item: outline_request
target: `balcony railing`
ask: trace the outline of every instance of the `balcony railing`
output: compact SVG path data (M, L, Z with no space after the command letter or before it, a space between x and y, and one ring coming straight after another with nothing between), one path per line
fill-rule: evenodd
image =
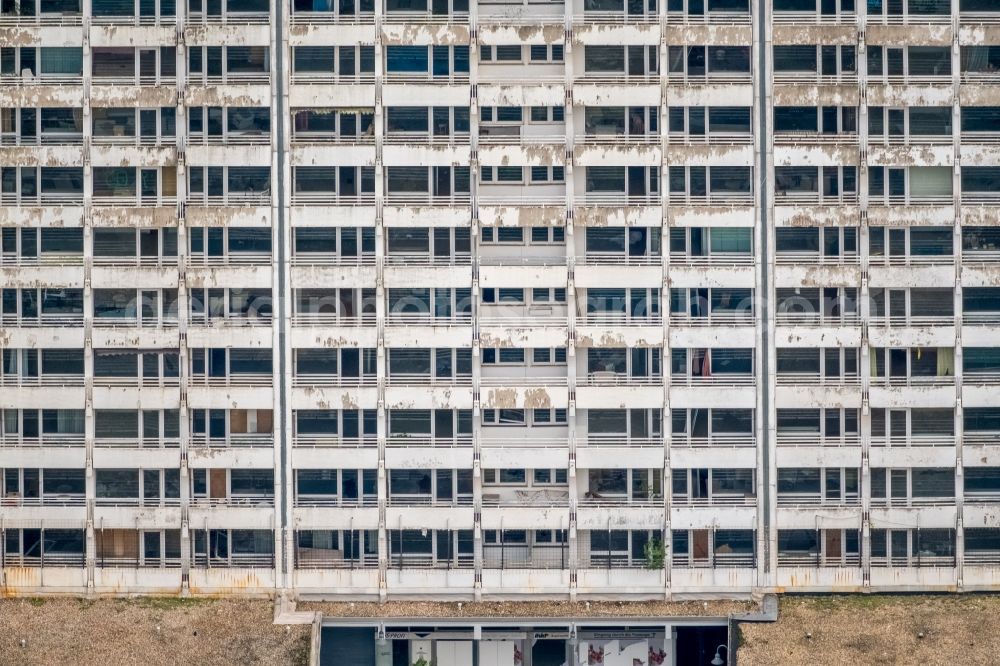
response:
M688 146L721 145L729 146L740 145L752 145L754 137L752 133L733 133L709 132L694 135L680 132L670 132L667 136L667 145L672 146Z
M373 206L377 202L374 193L369 193L345 195L334 192L299 192L293 191L291 197L291 205L296 206Z
M798 552L778 552L778 567L860 567L861 559L859 553L848 553L841 556L825 556L817 552L802 553Z
M955 445L955 436L952 434L925 434L897 435L889 436L873 434L871 437L871 446L876 447L918 447L951 446Z
M376 258L374 254L364 254L352 256L343 256L338 254L313 252L299 252L292 255L290 259L291 266L343 266L347 267L364 266L376 266Z
M122 497L106 496L99 496L94 499L95 506L110 507L119 507L123 508L134 507L152 508L175 507L179 507L181 502L180 497L160 497L120 496Z
M830 14L813 11L773 11L772 16L773 25L855 25L858 17L852 12L843 12L836 14Z
M869 317L869 326L874 327L902 328L915 327L954 326L956 318L952 315L915 315L885 316L875 315Z
M822 255L818 252L777 252L775 258L776 265L807 266L819 265L826 266L856 266L860 265L860 260L859 256L856 252L833 256Z
M860 500L857 493L848 493L843 497L826 497L818 491L816 492L777 492L777 503L779 507L809 506L810 507L818 506L827 507L843 507L847 506L852 507L860 505Z
M823 327L852 326L860 326L861 320L859 313L825 314L815 312L779 312L775 316L775 323L780 326Z
M354 557L347 556L340 550L335 549L311 548L296 546L295 553L295 567L302 570L321 569L376 569L379 565L377 553L360 554Z
M751 568L755 566L755 557L753 553L721 553L717 552L705 557L695 557L687 553L675 553L671 559L672 566L676 568Z
M20 436L16 433L0 434L0 447L7 448L32 448L45 447L76 448L85 446L85 437L83 433L45 433L40 436L31 437Z
M189 326L206 327L270 327L273 320L270 314L255 313L251 314L229 313L223 316L207 315L203 313L191 313L189 317Z
M0 375L0 386L13 388L18 387L77 387L85 385L85 378L83 374L45 374L34 376L26 376L10 374Z
M376 316L374 313L355 316L342 316L335 313L300 313L292 314L292 325L302 327L319 327L330 326L349 327L372 326L376 324Z
M445 498L437 497L427 494L402 494L392 495L390 494L387 499L387 506L394 507L428 507L439 508L472 507L473 503L473 498L471 494Z
M86 495L82 493L44 493L39 497L24 497L8 492L0 501L0 506L7 507L82 507L86 505Z
M844 192L834 195L826 195L819 191L786 191L776 190L775 195L775 205L826 205L830 206L847 205L857 205L859 201L857 192Z
M297 494L293 501L295 507L353 508L364 507L374 507L378 506L378 498L375 496L347 497L336 495L307 495Z
M176 85L176 77L172 76L159 76L155 75L149 76L138 75L128 76L113 76L94 74L91 80L92 84L96 86L125 86L132 87L136 86L145 87L166 86L168 87Z
M232 433L224 437L209 436L203 433L192 433L189 437L188 444L191 449L219 449L242 448L271 448L274 443L274 433Z
M650 437L632 436L625 433L590 433L586 435L586 446L593 447L648 448L646 447L661 448L665 445L663 437Z
M269 553L262 554L246 553L235 553L227 556L219 555L210 556L204 553L195 553L192 558L192 566L196 568L259 568L272 569L274 565L274 555Z
M470 554L464 555L457 555L454 559L423 553L390 553L388 560L388 567L402 570L411 569L471 569L474 565L474 556Z
M839 85L856 84L858 80L858 76L857 72L842 72L838 74L829 75L816 71L781 71L774 73L773 79L774 83L783 84Z
M219 207L224 206L247 207L265 207L271 205L271 194L268 190L261 192L231 192L221 195L208 195L204 193L188 192L186 200L186 204L190 206L198 206Z
M195 375L196 374L189 375L188 384L193 387L197 386L220 387L266 387L272 385L273 377L272 373L234 373L221 376Z
M705 255L693 255L685 253L673 252L668 255L670 265L694 267L709 266L731 267L736 266L752 266L756 261L755 254L749 253L725 252L715 252Z
M55 567L84 567L87 556L83 553L61 553L44 554L39 556L31 555L22 555L15 553L5 552L2 559L4 567L34 568Z
M670 326L688 326L697 327L720 326L726 327L739 326L751 326L755 324L755 316L753 312L748 310L731 311L726 310L709 313L705 315L690 315L686 313L670 313L669 320Z
M363 436L348 437L333 433L329 434L297 433L293 435L293 446L297 448L378 448L378 437L373 434L367 434Z
M773 138L774 146L826 145L858 145L858 133L840 133L834 134L809 131L775 131Z
M597 25L647 25L651 26L659 24L659 16L655 11L647 13L636 13L620 11L586 11L582 14L574 14L573 19L573 24L586 26Z
M595 371L593 372L588 372L584 379L585 385L596 387L627 387L650 386L663 386L664 380L663 375L639 376L631 375L626 372Z
M663 318L659 315L638 315L622 312L592 312L576 317L577 326L616 327L629 327L662 326Z
M717 373L708 375L670 374L670 386L712 386L733 387L752 386L756 385L756 375L752 374L736 373Z
M523 387L562 387L567 385L567 377L563 375L535 376L522 375L517 376L483 376L480 380L480 386L489 387L504 387L508 386Z
M403 254L389 253L383 259L385 267L403 268L408 267L434 267L467 266L472 265L472 257L468 254L454 254L442 256L437 256L426 254Z
M173 267L178 265L178 256L148 256L133 255L129 256L94 256L91 263L96 266L135 267L154 268Z
M689 194L685 192L669 192L668 201L670 205L681 206L751 206L754 202L754 194L750 192L727 192L723 191L704 194Z
M757 497L751 494L747 495L741 494L725 494L713 493L711 497L691 497L690 495L682 493L673 493L671 496L671 506L700 507L743 506L755 506L757 503Z
M513 570L524 569L548 569L555 570L569 568L569 555L568 546L564 544L551 546L518 544L507 544L501 545L483 544L483 569Z
M292 145L375 145L375 138L374 134L353 135L343 135L331 132L310 131L298 130L293 130L291 140Z
M956 559L954 556L926 555L915 554L909 557L905 556L898 557L874 556L870 557L870 565L874 568L954 568Z
M272 261L271 253L255 252L232 252L222 255L208 255L199 253L189 254L185 258L187 267L247 266L257 266L270 265Z
M216 497L194 496L190 499L191 506L198 507L273 507L275 499L273 494L256 493L254 494L233 494L227 497Z
M290 17L292 26L323 25L374 25L375 21L374 13L341 14L330 11L302 11L294 10Z
M97 26L131 26L135 27L146 26L175 26L177 22L177 16L157 16L135 15L126 15L107 16L91 16L91 24Z
M82 26L82 15L75 13L43 13L38 15L28 16L5 14L0 17L0 27L32 27L55 26Z
M0 146L71 146L82 145L83 137L81 132L47 132L43 131L42 135L25 135L14 132L0 132Z
M860 436L856 433L845 433L838 436L824 435L817 432L777 432L776 441L777 446L798 447L809 447L818 446L831 447L860 446Z
M41 327L56 327L63 328L78 327L83 324L84 318L83 313L63 314L43 314L36 316L27 316L15 314L6 314L0 315L0 325L10 327L32 328Z
M419 447L446 448L460 448L471 447L473 442L472 435L459 435L448 437L417 434L390 433L386 439L386 446L402 448Z
M270 12L240 12L227 10L219 14L206 14L198 12L187 13L185 22L187 26L208 25L267 25L270 20Z
M817 372L780 372L776 374L777 386L810 386L833 387L839 386L848 387L856 387L860 385L860 375L855 374L843 375L828 375Z
M385 381L387 386L401 387L416 386L472 386L472 379L471 375L448 376L433 376L428 373L393 373L386 376Z
M663 255L632 255L620 253L605 253L589 252L584 255L576 257L576 265L581 266L661 266L663 262Z
M755 436L749 433L743 434L714 434L706 436L689 436L684 433L676 433L670 436L670 446L676 448L753 448L756 444Z
M352 388L377 386L377 376L371 375L348 376L326 373L294 372L292 379L292 386L300 388L307 387L335 387Z
M142 449L174 449L179 448L180 444L179 437L166 438L148 437L100 437L95 439L94 448L119 448Z
M601 493L592 490L586 492L584 496L577 498L577 506L585 508L605 508L609 507L622 508L632 507L641 508L665 508L665 499L663 495L635 496L624 494L615 494Z
M72 254L60 255L48 253L36 256L20 256L13 253L4 253L0 255L0 267L11 266L69 267L74 266L83 266L84 262L82 254L80 255Z

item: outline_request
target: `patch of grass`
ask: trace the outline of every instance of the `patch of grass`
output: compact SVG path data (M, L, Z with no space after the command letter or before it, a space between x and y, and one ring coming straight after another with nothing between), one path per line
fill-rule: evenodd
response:
M28 601L31 606L36 607L40 607L45 605L46 601L44 598L30 598Z
M161 610L177 610L197 606L211 602L211 599L190 597L186 598L178 597L139 597L132 602L142 608Z

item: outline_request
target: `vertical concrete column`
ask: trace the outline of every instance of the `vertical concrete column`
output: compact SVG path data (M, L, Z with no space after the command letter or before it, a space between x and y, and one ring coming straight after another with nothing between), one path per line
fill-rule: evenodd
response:
M292 433L291 407L288 398L293 369L290 329L291 286L288 255L290 251L292 234L289 195L291 191L291 170L287 162L290 151L290 114L288 110L288 76L290 57L288 42L288 27L290 23L290 3L285 0L276 0L275 17L271 24L271 98L272 120L271 157L272 181L278 185L272 198L272 267L272 296L279 307L271 309L274 314L272 331L275 353L274 364L275 414L279 415L274 424L277 436L274 441L275 481L275 500L276 586L284 592L293 586L295 532L292 517L293 472L291 451Z
M868 136L867 79L867 53L864 30L867 10L867 3L856 3L858 56L857 61L859 92L858 130L859 152L858 184L859 206L858 252L860 265L861 283L859 287L859 313L861 321L861 347L859 355L862 403L858 426L861 451L861 467L859 485L862 518L860 551L863 582L866 587L870 583L871 535L869 519L871 502L871 476L869 462L871 438L871 416L869 398L871 379L871 353L868 334L868 324L870 320L870 294L868 282L869 256L869 230L867 213L868 201L868 172L866 160Z
M758 509L757 530L757 558L758 586L776 585L775 574L777 562L777 527L774 520L776 513L776 436L775 379L771 369L775 346L774 271L770 250L775 244L774 217L773 150L771 109L773 105L773 82L771 2L759 0L751 17L755 36L752 48L757 75L753 77L754 93L753 117L756 121L756 132L754 169L756 185L754 189L755 207L761 213L756 225L758 242L756 268L757 299L755 320L757 371L759 389L757 393L757 412L759 417L755 426L757 438Z
M84 319L85 427L86 464L85 475L87 514L85 547L87 575L87 591L92 594L94 586L96 547L94 528L94 505L96 490L93 465L95 426L93 399L94 367L93 352L93 294L92 277L93 255L93 231L91 202L93 194L90 142L88 137L84 144L84 158L83 171L84 207L83 220L85 237L91 241L85 244L83 301ZM86 127L85 132L89 132L91 123L85 122L91 118L90 88L92 68L91 38L90 33L92 9L90 0L82 0L82 25L83 115Z
M385 343L384 339L387 299L384 283L384 267L386 243L383 215L383 207L385 195L385 180L382 153L384 134L382 91L384 76L384 52L382 36L382 27L384 6L382 2L375 1L374 48L375 74L374 120L376 148L375 177L376 293L377 349L376 353L378 394L377 411L377 434L378 456L377 487L379 510L378 544L379 560L379 594L381 599L386 599L386 572L389 558L387 529L385 522L387 499L387 473L385 465L385 450L388 425L385 403L385 387L387 372Z
M472 314L472 387L473 399L472 418L473 442L473 513L474 517L473 538L474 598L480 600L482 593L483 541L481 522L482 500L481 449L481 409L480 394L482 369L478 314L480 302L479 273L479 258L481 254L481 222L478 211L478 176L479 172L478 151L479 116L478 87L479 40L478 27L478 2L471 0L469 4L470 49L469 57L470 102L469 111L470 133L470 191L471 197L470 238L472 261L471 300Z
M670 294L669 290L670 260L670 219L668 179L668 77L665 70L669 65L668 55L666 3L660 2L658 6L660 37L658 48L660 95L660 101L658 125L660 132L660 191L662 199L661 238L660 242L661 256L661 270L660 297L662 318L663 340L660 355L661 374L664 379L661 422L661 429L664 460L662 471L662 485L664 497L664 519L662 525L662 542L665 548L664 569L664 599L670 599L671 510L671 466L670 445L672 430L672 420L670 416L670 383L668 377L670 365L669 338Z
M569 509L567 536L568 562L570 573L570 586L569 593L571 600L576 600L577 574L579 563L577 524L576 520L577 510L576 421L577 352L575 328L575 312L587 310L579 307L575 284L576 235L574 217L575 173L574 164L576 115L573 100L573 87L575 50L573 44L573 2L566 2L564 21L564 109L565 131L564 171L565 193L565 240L567 275L566 293L567 311L566 345L568 401L567 412L567 445L569 464L567 475L569 491Z
M961 130L961 52L959 39L960 29L960 5L952 2L952 73L953 107L952 141L954 158L953 187L955 206L955 215L953 241L953 254L955 258L954 322L955 330L954 366L955 384L955 421L954 426L956 454L955 470L956 530L955 552L956 564L956 582L958 589L962 589L964 565L964 454L963 444L964 434L963 395L963 318L962 257Z
M189 581L192 553L189 519L191 492L190 468L188 462L190 435L190 415L188 406L189 352L187 344L188 316L190 309L188 288L186 282L186 266L189 243L186 222L187 172L186 165L187 128L186 111L187 89L187 49L184 37L187 7L187 3L179 3L176 7L175 40L177 44L176 61L177 92L175 126L177 158L177 197L178 203L177 238L178 293L179 387L179 415L180 489L181 522L180 545L182 580L182 594L189 594Z

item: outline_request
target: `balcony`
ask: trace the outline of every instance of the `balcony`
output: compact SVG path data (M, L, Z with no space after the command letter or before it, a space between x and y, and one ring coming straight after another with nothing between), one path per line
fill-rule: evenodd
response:
M838 436L825 435L818 432L783 432L779 431L776 435L776 444L780 447L856 447L861 445L859 433L844 433Z
M378 447L378 439L376 435L372 434L351 437L333 433L294 433L292 437L293 448L317 449L338 448L353 449L366 448L373 449ZM471 447L471 437L468 443Z
M0 448L34 448L47 447L70 448L81 448L85 446L85 437L83 433L46 433L35 436L23 436L16 433L5 433L0 435Z
M193 433L189 435L188 446L193 449L222 449L245 448L271 448L274 444L274 433L233 433L220 437L210 436L203 433Z
M168 449L178 449L180 445L179 437L143 437L134 436L130 437L99 437L95 439L94 448L125 449L147 449L151 450Z

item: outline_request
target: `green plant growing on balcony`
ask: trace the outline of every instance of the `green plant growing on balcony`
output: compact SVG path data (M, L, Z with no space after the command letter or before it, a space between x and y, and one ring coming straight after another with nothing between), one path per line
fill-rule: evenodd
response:
M649 570L658 570L664 567L666 552L665 544L656 538L647 542L644 547L645 568Z
M423 657L419 657L415 662L413 662L412 666L432 666L428 660Z

